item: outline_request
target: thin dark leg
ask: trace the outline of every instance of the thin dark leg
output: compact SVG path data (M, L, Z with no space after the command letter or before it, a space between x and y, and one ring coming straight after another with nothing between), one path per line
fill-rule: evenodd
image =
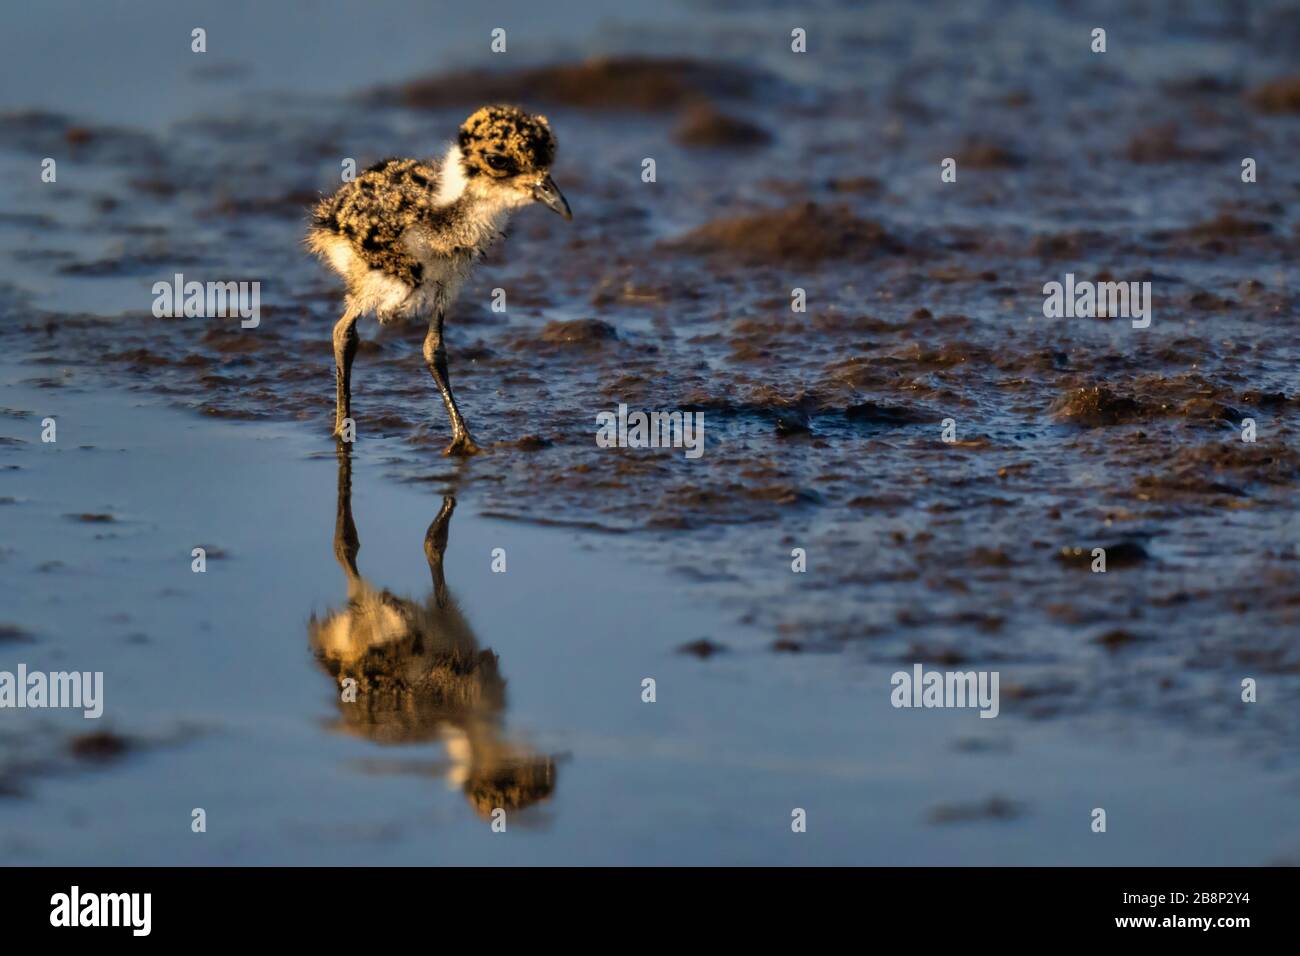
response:
M452 440L445 450L444 454L472 455L480 451L479 447L474 443L456 403L449 381L445 349L442 337L444 317L442 313L438 313L431 322L424 343L423 354L448 413L452 428Z
M449 523L456 504L454 496L444 496L442 507L427 529L424 541L424 549L429 566L438 608L445 608L447 601L447 591L443 567L443 558L447 544L449 531Z
M350 404L350 378L352 363L358 348L359 336L355 326L360 313L349 304L344 314L336 324L333 333L333 342L336 367L336 418L334 430L335 437L341 437L345 419L351 417Z

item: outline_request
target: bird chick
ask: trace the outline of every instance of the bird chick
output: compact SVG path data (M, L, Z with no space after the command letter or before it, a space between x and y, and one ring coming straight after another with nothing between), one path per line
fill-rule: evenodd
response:
M452 439L444 453L468 455L479 451L459 410L449 380L443 334L445 316L474 264L500 236L511 212L537 202L571 220L569 205L549 174L557 145L547 119L513 106L495 105L481 108L461 125L457 138L440 160L386 159L374 165L316 205L306 241L308 248L344 279L347 289L344 313L334 327L333 339L336 370L335 437L342 437L345 420L350 418L350 371L359 341L357 319L373 312L382 324L416 316L430 321L422 352L452 423Z

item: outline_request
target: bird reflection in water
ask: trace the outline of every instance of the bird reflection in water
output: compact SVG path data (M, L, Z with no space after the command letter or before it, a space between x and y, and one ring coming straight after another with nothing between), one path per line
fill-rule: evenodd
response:
M366 581L357 570L359 541L351 510L351 447L338 443L338 490L334 553L347 578L348 604L308 621L309 643L319 665L339 683L337 730L385 745L444 741L450 763L449 782L460 787L479 815L489 819L497 807L508 811L525 808L551 796L555 785L555 760L508 741L504 735L505 686L494 651L481 648L458 603L446 586L443 561L455 499L447 495L425 535L424 548L432 580L432 593L421 602L399 597ZM348 679L355 680L354 695L348 691Z

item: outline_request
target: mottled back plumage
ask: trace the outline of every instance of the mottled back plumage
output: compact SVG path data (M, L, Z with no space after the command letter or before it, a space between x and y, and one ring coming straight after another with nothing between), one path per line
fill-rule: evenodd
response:
M439 169L435 166L415 159L389 158L374 164L317 205L313 217L313 226L345 238L359 257L368 265L413 286L420 285L424 267L400 243L403 233L419 224L435 228L446 223L450 208L438 202Z

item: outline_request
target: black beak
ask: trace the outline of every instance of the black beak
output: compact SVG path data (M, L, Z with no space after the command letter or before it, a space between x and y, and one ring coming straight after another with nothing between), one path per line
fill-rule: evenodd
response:
M565 198L556 185L549 174L533 188L533 198L557 213L567 220L572 220L573 217L569 206Z

